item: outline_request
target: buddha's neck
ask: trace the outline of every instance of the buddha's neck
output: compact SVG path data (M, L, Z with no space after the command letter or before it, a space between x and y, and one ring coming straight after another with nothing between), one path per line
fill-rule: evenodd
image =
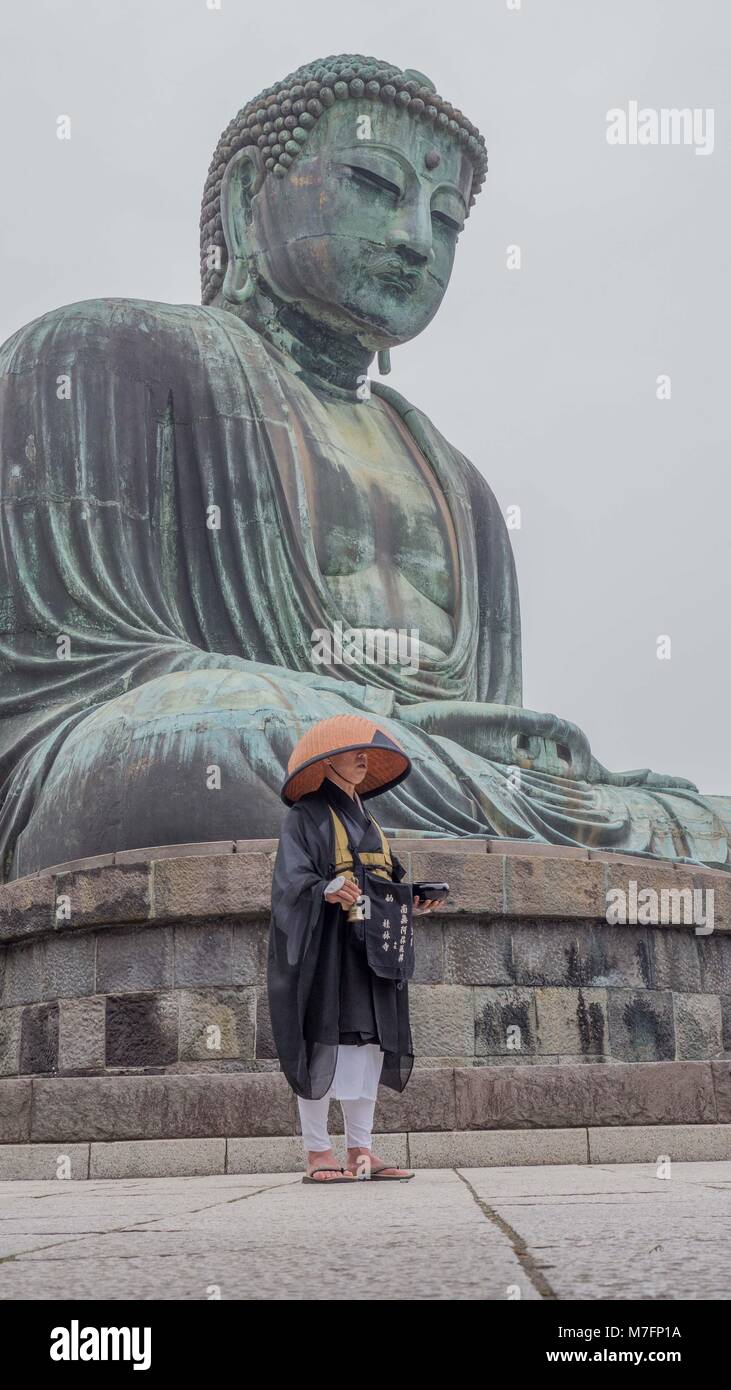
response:
M298 308L279 299L269 287L263 287L260 281L254 295L239 310L240 316L276 347L293 359L304 375L348 391L356 391L366 375L374 354L351 336L341 333L311 319Z

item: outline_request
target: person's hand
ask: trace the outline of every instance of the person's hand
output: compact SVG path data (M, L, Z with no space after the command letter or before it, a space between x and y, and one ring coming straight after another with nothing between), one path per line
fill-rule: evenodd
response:
M437 900L425 899L422 901L418 895L416 895L413 900L414 909L421 913L425 913L431 911L437 904Z
M326 901L330 903L338 903L344 908L350 908L362 894L359 886L353 879L346 879L342 887L336 892L332 894L325 893L324 896Z

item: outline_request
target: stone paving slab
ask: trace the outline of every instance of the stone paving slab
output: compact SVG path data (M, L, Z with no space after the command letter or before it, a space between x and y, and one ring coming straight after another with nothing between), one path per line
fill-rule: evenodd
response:
M36 1231L37 1249L29 1249L25 1237L16 1256L0 1263L0 1299L57 1297L61 1287L65 1298L208 1298L215 1289L225 1298L270 1299L314 1297L332 1299L411 1299L498 1298L521 1279L520 1263L509 1241L485 1217L457 1175L424 1173L408 1185L361 1184L324 1190L303 1185L297 1176L261 1175L255 1187L250 1180L193 1179L186 1211L166 1210L167 1181L154 1180L115 1183L116 1206L104 1234L98 1231L98 1210L87 1235L80 1228L64 1242L49 1239L58 1232ZM59 1202L59 1184L33 1184L25 1205L43 1205L46 1195L83 1221L84 1203L78 1204L78 1186L67 1185ZM139 1216L131 1193L126 1222L118 1194L129 1186L161 1206L160 1217ZM6 1216L23 1187L13 1183L11 1190L0 1184L0 1232ZM83 1190L102 1200L111 1193L92 1181ZM524 1296L538 1297L529 1284ZM52 1229L58 1215L45 1218Z
M673 1164L670 1179L657 1179L653 1165L605 1169L602 1185L590 1202L576 1202L567 1194L561 1203L541 1186L537 1170L525 1170L521 1202L505 1197L492 1175L471 1171L466 1175L475 1192L518 1231L559 1299L719 1300L731 1298L731 1282L728 1275L728 1231L731 1212L731 1164L707 1164L703 1179L689 1180L686 1171L696 1165ZM594 1167L584 1170L585 1179L596 1174ZM641 1188L633 1179L642 1178Z
M526 1166L420 1170L408 1184L361 1183L324 1190L302 1184L297 1175L281 1173L111 1180L0 1182L0 1299L134 1299L358 1300L657 1299L728 1299L727 1235L731 1213L731 1162L672 1163L670 1179L658 1179L654 1164Z

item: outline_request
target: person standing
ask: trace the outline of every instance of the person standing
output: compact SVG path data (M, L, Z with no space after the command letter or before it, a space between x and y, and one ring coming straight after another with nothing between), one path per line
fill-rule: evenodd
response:
M379 977L369 966L362 927L348 918L362 892L353 875L352 848L371 873L399 883L406 874L364 802L401 782L411 771L410 761L395 741L368 718L345 714L317 722L298 742L291 755L281 797L290 808L282 824L274 869L267 977L273 1037L282 1069L297 1097L307 1166L306 1182L346 1182L358 1178L404 1181L414 1174L386 1163L371 1151L372 1127L378 1084L403 1092L414 1062L406 981ZM329 1099L339 1099L344 1118L347 1159L343 1168L337 1163L328 1132ZM428 911L433 904L424 902L419 910Z

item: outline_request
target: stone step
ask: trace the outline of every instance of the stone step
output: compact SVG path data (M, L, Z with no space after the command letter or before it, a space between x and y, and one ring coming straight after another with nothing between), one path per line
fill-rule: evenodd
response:
M626 1063L415 1069L402 1094L380 1087L374 1129L380 1133L430 1133L559 1130L610 1127L731 1124L731 1061ZM185 1074L12 1078L0 1079L0 1145L66 1145L145 1140L290 1138L300 1133L296 1098L281 1073ZM333 1132L342 1132L341 1108L333 1101L330 1108Z
M388 1163L412 1169L474 1168L574 1164L647 1163L658 1176L671 1176L672 1163L731 1160L731 1124L702 1124L496 1130L488 1131L460 1130L429 1132L374 1133L373 1150ZM0 1145L0 1180L96 1180L251 1173L297 1173L303 1170L302 1140L297 1136L276 1136L265 1138L228 1138L220 1136L208 1138L145 1140L60 1144L42 1143ZM341 1163L345 1159L343 1138L334 1136L333 1147Z

